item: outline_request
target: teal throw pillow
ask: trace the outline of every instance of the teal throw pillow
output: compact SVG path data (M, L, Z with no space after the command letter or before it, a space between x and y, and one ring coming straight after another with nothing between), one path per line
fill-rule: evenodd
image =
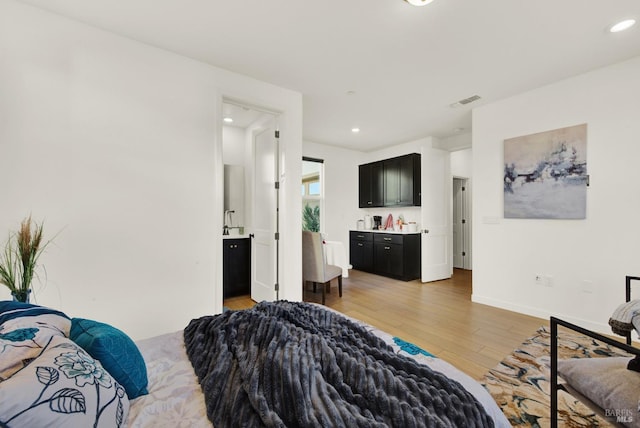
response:
M146 364L139 350L133 341L122 331L110 325L91 320L79 318L72 318L71 324L70 338L96 360L100 361L102 365L113 378L126 389L129 400L149 393L147 387L148 383Z

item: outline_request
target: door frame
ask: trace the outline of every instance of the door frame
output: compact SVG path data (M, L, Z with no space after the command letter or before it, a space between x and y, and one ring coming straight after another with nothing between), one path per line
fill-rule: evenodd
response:
M299 186L301 178L301 166L299 160L302 155L302 96L295 93L284 95L275 95L279 92L254 93L249 86L234 95L218 91L216 97L217 113L212 121L216 131L216 138L213 144L212 175L214 180L211 203L208 209L211 213L214 226L212 250L214 289L213 313L221 313L223 308L222 244L223 220L223 211L216 208L223 206L223 160L222 151L223 105L224 101L231 101L277 113L279 117L280 143L280 167L279 174L281 205L279 214L280 224L287 226L280 231L280 256L278 264L280 275L280 298L295 301L302 301L302 290L297 279L302 276L301 259L301 235L298 233L301 227L301 196Z

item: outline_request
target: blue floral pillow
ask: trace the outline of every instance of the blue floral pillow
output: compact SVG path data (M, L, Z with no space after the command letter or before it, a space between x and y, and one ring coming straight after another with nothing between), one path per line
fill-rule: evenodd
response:
M99 362L95 360L68 338L59 336L53 338L45 350L30 364L10 378L0 384L0 426L19 427L56 426L63 427L125 427L129 409L129 402L124 388L115 381Z
M60 336L64 337L69 335L71 324L70 319L61 312L44 307L30 304L8 301L1 301L0 306L0 382L4 381L26 366L45 349L53 337Z

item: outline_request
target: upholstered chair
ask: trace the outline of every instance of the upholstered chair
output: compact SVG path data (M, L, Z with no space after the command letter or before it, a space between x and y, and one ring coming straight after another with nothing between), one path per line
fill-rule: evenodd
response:
M303 277L303 284L312 281L315 293L317 284L321 284L322 290L322 304L325 305L325 293L330 290L330 283L334 278L338 278L339 297L342 297L342 269L337 266L327 264L325 258L325 254L323 250L323 240L321 234L317 232L302 231L302 238Z

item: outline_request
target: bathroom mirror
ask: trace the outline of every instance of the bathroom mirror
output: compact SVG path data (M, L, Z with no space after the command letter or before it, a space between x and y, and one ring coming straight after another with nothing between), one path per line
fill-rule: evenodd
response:
M232 165L224 164L224 225L229 228L230 234L237 234L238 230L237 228L244 225L244 167L240 165Z

